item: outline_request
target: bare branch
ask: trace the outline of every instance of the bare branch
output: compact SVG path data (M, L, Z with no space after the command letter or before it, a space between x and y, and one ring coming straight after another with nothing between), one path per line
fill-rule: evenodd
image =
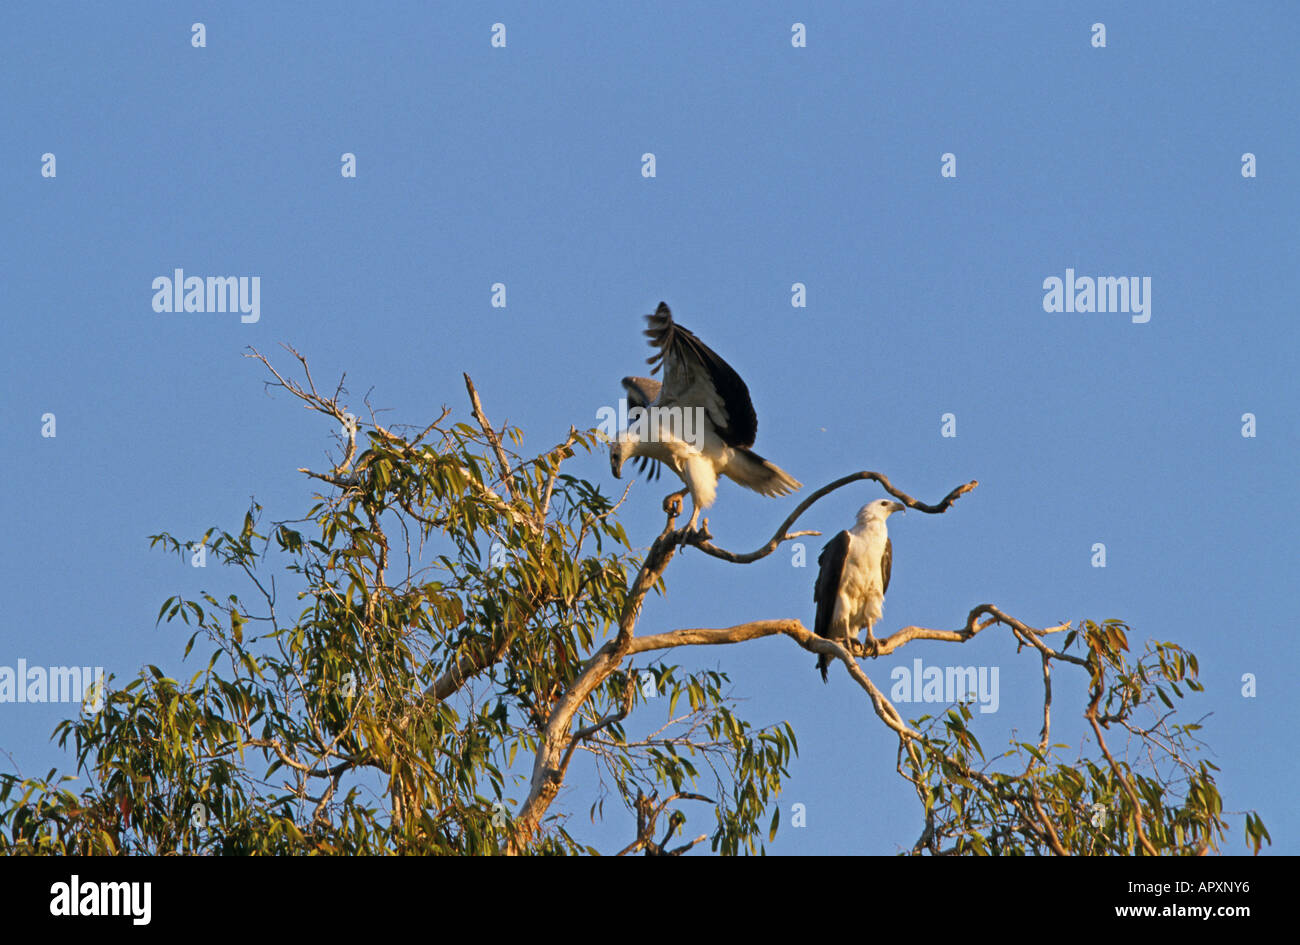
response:
M508 494L513 495L510 477L510 465L505 453L499 436L488 420L485 415L476 389L469 375L466 372L463 376L470 397L473 413L481 429L494 451L498 464L502 483Z
M571 447L578 435L576 428L571 426L565 441L550 451L547 455L557 457L550 470L541 503L538 508L536 519L536 526L538 530L544 528L546 517L549 511L555 483L559 473L560 466L563 460L573 455Z
M1050 736L1051 707L1052 699L1051 665L1050 661L1051 657L1046 653L1041 653L1044 687L1043 723L1040 733L1039 751L1044 754L1047 752Z
M1006 614L992 604L981 604L971 610L964 627L955 631L940 630L914 626L905 627L879 641L877 655L886 655L913 640L922 639L952 642L965 642L994 623L1003 623L1017 632L1017 638L1034 645L1044 655L1087 667L1087 660L1054 650L1041 643L1040 636L1066 631L1071 628L1071 621L1041 629L1033 628ZM993 619L978 622L978 618L986 614L991 615Z
M243 356L260 361L275 378L276 384L304 402L304 407L329 416L338 421L342 429L347 432L348 442L343 458L332 469L337 478L350 466L357 450L356 437L357 423L337 401L344 391L344 374L340 379L334 395L327 398L318 393L305 357L292 347L282 343L283 348L295 357L302 366L307 383L306 389L297 382L282 375L273 367L267 358L250 345L248 349L251 353ZM312 476L332 482L329 478L300 469Z
M933 505L921 502L898 489L882 474L869 471L862 471L841 478L817 490L804 499L778 528L771 539L764 545L752 552L746 553L737 553L716 547L709 539L706 532L683 535L684 540L711 555L735 563L749 563L769 555L783 542L802 535L820 533L810 532L789 533L789 529L807 509L824 496L846 485L865 480L873 480L910 508L931 514L943 513L960 497L978 486L978 482L973 480L955 488L938 503Z

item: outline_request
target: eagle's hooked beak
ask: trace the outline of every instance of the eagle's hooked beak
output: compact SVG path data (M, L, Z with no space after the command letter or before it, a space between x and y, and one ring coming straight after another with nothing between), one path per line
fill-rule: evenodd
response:
M623 463L623 459L618 442L613 442L610 447L610 462L612 474L616 478L621 479L621 470Z
M905 513L907 507L901 503L895 502L891 504L891 511L896 512L901 512Z

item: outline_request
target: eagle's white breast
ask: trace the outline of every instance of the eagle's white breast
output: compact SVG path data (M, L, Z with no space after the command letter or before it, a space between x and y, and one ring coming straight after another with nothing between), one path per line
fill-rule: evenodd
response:
M887 532L883 522L874 521L861 528L849 530L849 548L837 597L834 624L846 636L856 636L860 628L872 626L881 619L884 599L883 578L880 565L887 539Z

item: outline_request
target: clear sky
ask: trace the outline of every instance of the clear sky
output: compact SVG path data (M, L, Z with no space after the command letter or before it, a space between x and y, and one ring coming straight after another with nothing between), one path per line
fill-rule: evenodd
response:
M1300 7L1293 3L739 4L503 4L270 4L6 5L0 17L3 412L7 446L0 665L103 665L123 682L149 661L179 672L184 628L153 627L161 600L174 594L245 592L235 575L190 569L148 547L148 534L237 527L252 495L276 518L301 514L315 488L294 469L322 465L334 431L284 396L269 396L244 347L293 343L323 379L346 371L356 402L368 390L391 422L427 423L445 403L464 413L463 370L473 375L491 418L520 425L537 451L617 400L621 375L644 372L643 316L661 300L747 379L759 417L757 449L810 487L865 468L930 502L971 478L982 484L945 515L892 517L895 566L880 633L910 624L956 629L972 606L988 600L1033 625L1117 616L1133 625L1133 640L1175 640L1198 653L1208 692L1194 701L1229 810L1259 809L1280 852L1297 853L1297 529L1300 84ZM916 798L894 772L896 744L842 670L823 686L810 655L780 639L674 658L726 669L751 721L792 721L802 747L781 805L805 804L807 827L782 829L772 853L893 853L920 833ZM790 550L741 568L687 550L667 572L669 595L646 606L642 632L811 615L817 537L799 569ZM895 665L998 667L999 709L976 718L986 749L1038 733L1039 665L992 631L968 645L915 644L867 669L885 687ZM187 274L260 277L260 314L154 312L152 280L179 268ZM68 762L47 737L68 706L0 704L0 765L34 775ZM1121 312L1045 312L1045 279L1149 277L1149 321ZM717 543L740 551L758 546L799 498L765 499L724 481L710 518ZM662 528L663 483L635 484L623 520L642 545ZM881 491L865 484L823 500L802 523L831 535ZM1057 670L1057 736L1077 744L1085 683ZM590 828L579 772L571 828L608 849L633 838L627 818ZM582 457L569 470L616 489L604 457ZM193 22L206 25L206 48L191 46ZM506 24L506 48L491 46L494 22ZM340 174L343 153L356 155L356 178ZM496 282L507 285L506 308L491 306ZM791 306L793 284L806 285L806 307ZM792 24L806 25L806 47L792 46ZM899 704L907 718L944 706ZM1227 851L1244 851L1238 817Z

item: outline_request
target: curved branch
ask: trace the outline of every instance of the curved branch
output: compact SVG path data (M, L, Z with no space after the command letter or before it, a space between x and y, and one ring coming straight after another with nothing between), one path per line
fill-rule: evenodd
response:
M1057 651L1043 643L1039 638L1044 635L1068 631L1072 625L1070 621L1042 629L1033 628L1006 614L994 605L988 603L979 605L971 610L963 627L955 631L939 630L915 626L904 627L893 634L880 640L876 655L886 655L913 640L922 639L956 642L965 642L991 625L1002 623L1011 628L1018 639L1035 647L1045 656L1073 663L1084 667L1088 665L1085 659ZM987 614L992 618L978 623L979 617Z
M244 356L261 362L276 379L275 383L265 382L268 386L279 386L304 402L305 408L333 417L347 433L347 448L344 456L333 468L336 479L311 473L305 469L298 470L328 482L341 486L348 483L336 480L351 464L357 452L356 436L358 431L357 425L338 401L344 390L345 375L341 377L333 395L328 397L318 392L305 357L290 345L281 343L281 347L294 356L301 364L307 383L306 387L295 381L280 374L271 364L268 358L251 346Z
M617 711L608 714L592 724L581 729L572 735L560 767L561 777L566 772L574 752L578 745L603 729L623 721L630 713L633 707L636 682L635 677L629 675L626 682L620 707Z
M750 563L771 554L783 542L804 534L817 534L812 532L789 533L788 529L812 505L827 494L852 483L865 480L875 480L889 493L909 508L931 514L942 514L960 497L978 486L978 481L974 480L954 488L937 504L929 504L922 502L894 487L887 477L882 474L870 471L862 471L841 478L818 489L803 500L777 529L772 538L764 545L752 552L746 553L736 553L714 546L706 533L683 534L682 540L717 558L735 563Z

